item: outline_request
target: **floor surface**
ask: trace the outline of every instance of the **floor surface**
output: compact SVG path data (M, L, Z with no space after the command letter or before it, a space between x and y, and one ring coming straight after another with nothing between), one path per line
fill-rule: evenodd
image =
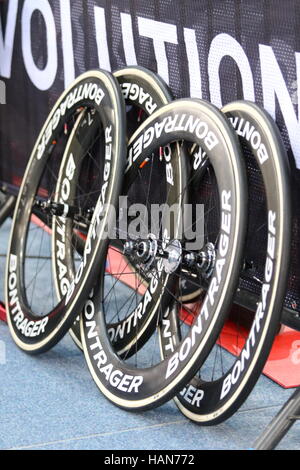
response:
M248 450L253 446L254 442L295 389L284 389L266 377L262 376L247 400L235 415L222 424L211 427L202 427L191 422L180 413L173 401L169 402L158 408L145 412L129 412L119 409L104 398L94 383L86 365L83 354L75 345L69 335L65 336L61 342L50 351L40 356L28 356L16 347L10 335L8 327L4 322L0 322L0 449L18 449L87 450L92 449L107 450ZM300 448L300 424L298 420L279 444L276 449L295 450ZM0 229L0 299L3 299L3 288L5 257L9 228L9 221Z

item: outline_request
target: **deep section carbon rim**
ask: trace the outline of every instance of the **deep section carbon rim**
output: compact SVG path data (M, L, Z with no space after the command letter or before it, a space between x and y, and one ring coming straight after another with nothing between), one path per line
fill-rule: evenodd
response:
M7 259L6 278L6 298L8 322L13 337L18 346L27 352L34 353L45 351L55 344L68 330L90 290L95 268L104 248L102 237L108 218L108 213L103 203L116 203L121 186L125 155L125 110L123 98L116 80L111 74L101 71L90 71L78 77L56 102L38 138L30 158L19 194L14 215ZM66 145L68 131L74 124L78 115L83 107L92 110L104 128L105 140L105 152L103 156L107 161L103 175L102 196L96 203L87 235L86 248L78 265L76 274L63 299L55 297L54 283L50 266L52 262L51 231L53 217L61 217L67 209L61 201L58 206L54 200L54 192L62 154ZM40 298L53 298L53 302L41 311ZM30 278L32 270L25 266L33 261L36 265L34 277ZM41 232L40 239L37 244L31 238L31 233ZM64 192L68 191L71 182L67 177L64 183ZM45 273L46 263L48 267L46 279L40 274ZM47 294L46 287L51 286L51 295ZM34 302L35 293L40 297Z
M190 331L180 342L169 357L165 359L154 357L154 353L160 355L154 334L143 349L129 359L117 355L107 331L106 317L108 310L105 295L105 269L100 279L102 289L99 309L93 308L86 309L81 319L81 334L85 355L89 368L96 383L105 396L119 406L128 409L145 409L156 406L172 397L195 372L200 366L216 339L214 332L221 328L224 320L223 316L231 302L231 293L235 290L242 258L245 229L245 219L247 203L246 177L241 159L239 143L226 118L213 106L200 100L187 99L174 102L158 110L140 126L129 142L127 161L127 171L131 170L134 162L139 167L156 148L165 146L173 142L185 140L201 146L206 152L214 171L219 190L220 218L221 223L215 250L209 255L210 250L202 250L201 260L195 257L199 266L205 264L208 259L212 259L208 291L203 308L198 313L194 324ZM162 242L166 242L158 256L159 260L154 270L149 270L149 286L143 296L144 300L141 307L137 303L137 307L133 312L133 318L143 315L154 315L158 326L164 327L165 333L169 327L170 304L177 302L176 291L179 266L185 249L178 238L168 240L168 231ZM184 257L185 262L192 262L191 257ZM168 282L161 282L161 275ZM183 189L187 192L188 184ZM173 275L166 276L167 271ZM161 258L167 259L166 264Z
M92 117L83 115L77 127L76 135L71 138L69 148L62 162L60 170L60 177L57 183L56 198L61 200L64 180L68 172L68 154L72 155L76 170L72 174L71 188L67 202L70 206L74 206L76 200L93 198L97 197L97 180L94 174L98 172L99 168L95 167L95 143L97 138L101 140L99 127ZM117 79L126 104L127 118L127 139L145 119L149 115L172 99L169 90L162 80L155 74L141 67L136 66L123 68L113 74ZM53 236L54 247L63 245L64 259L62 263L60 250L54 248L54 267L58 296L62 297L74 274L75 269L74 254L84 246L84 235L80 239L73 237L75 233L83 235L77 220L69 218L64 220L60 224L58 219L54 219ZM122 196L128 198L132 206L134 202L145 203L147 198L147 206L154 202L159 203L165 203L165 191L158 189L165 184L162 176L161 185L155 184L155 188L147 186L147 181L155 174L160 180L160 171L163 171L164 163L157 163L158 159L154 155L135 172L135 176L131 176L134 170L130 171L126 178L132 182L124 185ZM114 263L119 262L119 270L128 259L121 253L124 246L119 244L110 247L107 263ZM82 349L80 334L79 315L69 331L77 346ZM130 334L119 337L119 350L125 350L131 344L136 341L135 335ZM134 273L130 274L127 267L123 275L127 285L133 282ZM119 321L110 326L111 332L125 330ZM180 149L177 145L174 150L177 160L179 157ZM139 278L135 280L140 286L138 291L142 292L142 284ZM94 290L96 294L98 287L96 283ZM148 337L152 333L143 332ZM142 328L139 329L141 337ZM85 170L90 166L90 171ZM82 192L85 185L86 191ZM101 188L98 182L99 192ZM92 206L92 200L88 205ZM114 335L117 341L118 335ZM63 222L63 233L61 228ZM109 261L109 257L114 259Z
M223 110L241 140L249 170L249 195L251 191L257 192L257 173L261 179L260 188L264 186L265 194L260 191L259 212L257 206L253 208L249 233L247 237L247 254L252 246L256 250L262 250L262 254L265 258L265 264L261 270L251 265L251 260L245 260L241 278L249 276L258 283L260 295L256 303L256 310L252 317L252 324L246 325L243 321L239 324L239 317L235 313L234 320L236 333L230 332L230 344L236 352L236 356L225 351L226 341L226 330L230 324L225 325L224 329L211 353L199 371L175 399L180 410L190 419L203 425L210 425L219 423L230 417L243 403L255 385L262 371L270 351L279 324L288 276L289 256L291 233L291 206L289 188L289 173L287 155L277 126L265 111L253 103L242 101L238 101L225 106ZM173 333L177 335L175 327ZM238 306L235 311L240 311Z

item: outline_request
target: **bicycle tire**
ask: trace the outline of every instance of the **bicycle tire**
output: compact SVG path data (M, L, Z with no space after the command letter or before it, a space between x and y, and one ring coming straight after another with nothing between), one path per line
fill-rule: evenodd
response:
M182 99L166 105L153 113L138 129L132 137L128 146L128 161L127 168L132 168L133 161L137 166L144 161L145 157L159 146L164 147L172 142L185 140L195 142L204 147L215 171L220 191L220 201L222 212L228 223L226 229L230 236L222 232L221 242L226 244L227 249L220 249L216 256L216 263L211 285L215 292L209 291L211 303L207 302L198 317L198 322L182 343L178 345L171 357L162 360L154 366L138 367L134 364L127 364L116 352L107 333L104 308L101 304L98 311L88 312L81 317L81 336L86 360L93 378L98 387L107 398L119 407L130 410L136 409L143 410L158 406L176 394L187 380L193 376L216 340L214 332L223 324L224 316L237 282L242 258L246 224L247 190L245 170L241 159L239 143L229 123L219 110L209 103L200 100ZM160 308L163 313L163 321L167 319L168 311L167 305L162 305L164 299L163 290L160 286L159 294L155 297L149 293L149 301L145 308L147 316L158 312ZM136 153L134 160L130 158L131 152L139 141L146 142L147 152ZM101 290L104 284L104 270L102 266ZM230 212L230 216L225 214L226 208ZM187 126L185 119L190 119ZM216 290L217 278L219 282ZM226 255L224 259L221 252Z
M204 363L197 376L192 379L176 397L175 401L180 411L191 420L202 425L213 425L221 423L233 415L245 401L255 385L262 371L271 349L274 338L278 330L288 276L291 234L291 208L288 159L280 133L275 123L267 112L254 103L240 100L226 105L222 110L230 120L241 141L255 158L264 183L267 207L266 222L268 233L265 267L261 293L251 328L243 333L246 337L231 340L237 349L237 357L228 363L226 370L226 353L222 360L224 365L220 366L219 376L213 377L213 371ZM217 369L215 362L217 354L222 355L222 345L216 346L211 361L211 368ZM210 379L203 378L204 374L210 375ZM253 237L252 227L248 233Z
M167 86L159 76L141 66L136 66L132 67L126 67L114 72L115 79L117 79L130 114L132 106L140 110L147 116L151 114L158 108L172 100L170 92ZM90 147L93 132L97 132L97 123L89 124L90 119L86 119L86 115L82 115L81 120L78 124L73 137L70 137L68 149L67 148L60 168L60 176L57 183L56 192L56 198L61 199L62 184L67 171L69 154L71 154L76 168L72 181L71 189L69 193L68 203L72 205L75 195L75 187L80 175L80 171L82 155L86 152L85 146ZM64 251L65 255L64 264L64 276L60 277L61 267L61 261L59 258L59 250L53 249L54 257L54 270L58 295L61 298L64 294L65 285L69 283L74 276L75 267L73 261L72 251L69 245L72 238L72 224L70 220L64 224ZM77 346L82 349L80 334L80 316L78 315L70 330L71 336ZM53 245L56 246L57 240L61 247L62 240L60 227L56 223L56 219L54 219L53 234ZM129 343L132 343L132 337L126 336L119 344L120 350L126 351ZM133 117L128 115L127 124L128 127L136 126L135 123L128 122ZM117 324L110 327L116 330L120 328ZM176 148L177 158L179 158L179 148ZM145 341L151 333L145 333ZM80 132L83 136L75 135ZM128 178L132 179L129 172ZM141 119L140 112L138 118ZM92 126L96 127L94 131Z
M39 135L29 160L19 193L13 219L6 266L6 298L8 323L13 339L20 348L29 353L34 354L46 351L59 341L72 325L74 319L90 290L97 260L102 255L104 248L101 238L104 231L104 226L108 219L108 212L102 209L103 202L116 203L121 184L125 158L125 110L123 98L115 78L108 72L98 70L87 72L79 76L61 95L52 109ZM31 308L32 303L27 297L26 273L23 268L26 260L26 253L31 249L27 245L29 233L28 228L31 222L31 216L36 209L39 187L51 156L55 154L59 138L64 134L66 124L70 118L77 117L77 111L83 107L92 108L109 135L106 142L110 152L110 159L106 190L103 194L103 201L99 200L96 207L88 234L90 252L85 251L83 259L68 293L45 313L39 312L39 305L35 306L35 311ZM47 216L48 220L43 223L43 228L50 234L52 217ZM39 259L41 249L35 256ZM48 279L41 289L45 289ZM53 186L50 190L52 196ZM50 260L51 255L46 258Z

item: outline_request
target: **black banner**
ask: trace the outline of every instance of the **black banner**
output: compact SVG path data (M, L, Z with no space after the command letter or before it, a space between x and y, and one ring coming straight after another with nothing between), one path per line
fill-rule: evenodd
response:
M262 105L276 120L284 140L291 164L294 211L292 259L290 281L285 306L300 311L299 229L300 215L299 203L300 135L298 86L300 82L300 3L296 0L156 0L0 0L0 181L18 185L40 128L55 100L72 79L88 69L101 68L113 71L125 65L140 64L156 72L170 85L175 98L190 96L207 99L219 107L235 99L248 99Z

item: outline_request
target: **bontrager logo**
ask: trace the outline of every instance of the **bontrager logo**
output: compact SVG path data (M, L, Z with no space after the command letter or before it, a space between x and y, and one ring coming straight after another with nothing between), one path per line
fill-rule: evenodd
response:
M0 80L0 104L6 104L6 86L4 82L5 81Z

